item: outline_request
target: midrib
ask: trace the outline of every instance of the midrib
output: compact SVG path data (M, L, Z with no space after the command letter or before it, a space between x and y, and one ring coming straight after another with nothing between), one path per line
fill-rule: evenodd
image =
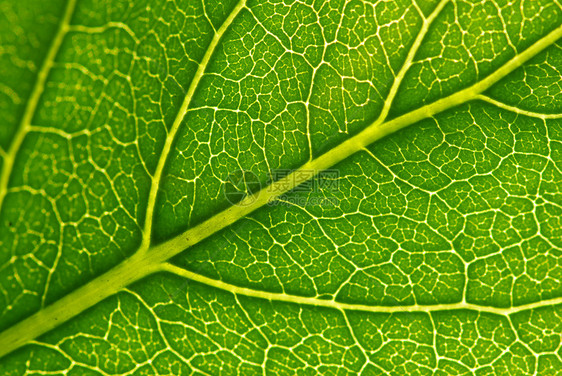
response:
M255 194L244 199L237 205L232 206L218 214L175 237L161 244L154 246L149 253L150 259L159 262L163 262L228 226L297 186L314 177L317 173L333 166L378 140L407 126L461 104L478 98L480 94L558 39L562 37L562 26L559 27L513 58L497 70L479 82L469 87L449 96L383 123L375 122L356 135L350 138L318 157L306 163L284 178L275 182Z
M231 207L177 236L151 248L145 245L134 255L109 271L0 334L0 357L9 353L66 321L74 317L104 299L118 292L128 285L158 271L171 271L167 260L239 220L279 196L315 176L314 174L333 166L385 136L428 117L474 99L481 93L550 45L562 36L562 25L508 62L486 78L468 88L384 123L375 122L356 135L315 159L310 161L285 178L278 181L247 198L237 205ZM186 271L191 277L220 288L223 284ZM452 304L454 305L439 305L440 309L470 308L489 309L481 306ZM367 309L368 306L347 304L343 309ZM296 297L303 304L320 304L316 301L308 303L306 299ZM165 163L165 157L164 161L159 163L160 179ZM153 193L152 204L152 212L156 201L156 193ZM243 0L238 6L237 13L244 7ZM179 127L183 116L174 122ZM190 100L186 100L181 107L188 106ZM428 310L423 306L416 306L418 310ZM168 152L173 142L173 136L168 147ZM235 17L229 17L231 23ZM243 288L238 288L240 294ZM405 311L410 309L401 307Z

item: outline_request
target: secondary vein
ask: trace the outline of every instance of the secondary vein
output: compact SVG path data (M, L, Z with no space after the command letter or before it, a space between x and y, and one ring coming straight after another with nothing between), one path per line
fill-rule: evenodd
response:
M548 119L558 119L562 118L562 113L543 113L526 110L513 106L497 100L491 97L482 94L477 96L477 99L487 102L501 108L519 115L536 118L543 119L543 120Z
M29 130L30 125L37 108L40 98L44 91L45 85L47 79L64 38L68 30L70 21L74 12L76 4L76 0L68 0L61 22L46 56L42 66L38 72L36 81L31 93L16 133L9 148L4 154L4 163L0 175L0 212L8 189L8 185L13 169L16 156Z
M429 305L388 306L345 303L334 300L319 299L314 297L306 297L283 293L276 293L242 287L204 276L168 263L164 263L161 270L222 290L230 292L234 294L263 299L271 301L277 301L311 306L315 306L332 308L344 311L358 311L388 313L403 312L430 312L448 310L458 310L465 309L502 315L507 315L531 309L553 305L562 304L562 297L522 305L503 308L498 307L484 306L464 302Z
M163 173L170 151L175 140L179 129L187 113L195 92L204 74L210 60L219 42L224 34L228 29L240 12L245 6L246 0L240 0L228 17L214 35L212 40L193 78L180 108L173 122L165 141L164 146L153 177L149 194L142 243L138 252L142 253L147 251L150 246L154 211L158 195L159 188Z
M450 0L442 0L433 11L428 18L423 19L423 24L408 53L404 63L395 78L395 79L383 106L381 113L373 124L380 124L386 119L392 104L398 92L398 90L416 55L431 25L435 19ZM421 14L422 18L423 14Z

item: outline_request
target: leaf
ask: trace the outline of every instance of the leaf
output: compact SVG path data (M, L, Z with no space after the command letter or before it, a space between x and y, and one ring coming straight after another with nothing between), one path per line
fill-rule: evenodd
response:
M161 1L109 2L48 0L38 4L25 0L0 4L0 112L4 123L0 131L0 374L137 375L323 374L552 375L561 370L562 304L562 92L562 6L554 0L509 2L423 1L322 1L278 2L274 0L165 2Z

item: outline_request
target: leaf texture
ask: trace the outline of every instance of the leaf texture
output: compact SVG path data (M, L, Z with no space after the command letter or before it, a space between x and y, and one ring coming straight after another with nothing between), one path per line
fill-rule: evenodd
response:
M562 371L562 5L556 1L360 1L326 0L286 2L271 0L124 1L50 0L35 4L25 0L0 4L0 179L0 374L12 375L43 374L62 375L556 375Z

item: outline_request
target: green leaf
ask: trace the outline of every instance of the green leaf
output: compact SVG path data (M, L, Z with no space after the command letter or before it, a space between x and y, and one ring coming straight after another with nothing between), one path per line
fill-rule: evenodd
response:
M55 375L314 375L555 375L562 369L562 8L558 1L357 1L195 0L184 2L144 1L10 0L0 3L0 291L0 375L50 374Z

